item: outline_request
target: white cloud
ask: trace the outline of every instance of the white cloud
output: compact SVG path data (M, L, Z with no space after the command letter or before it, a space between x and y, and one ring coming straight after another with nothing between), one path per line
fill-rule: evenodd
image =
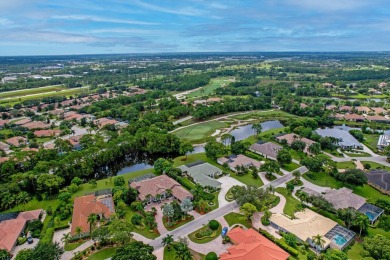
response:
M288 0L288 4L299 6L306 9L312 9L320 11L333 11L346 10L350 10L363 7L367 5L374 4L374 0L319 0Z
M189 6L184 8L179 8L175 7L169 8L156 5L140 1L141 0L136 0L131 3L147 9L161 12L166 13L181 15L190 16L200 16L204 14L202 10L194 8Z
M97 22L117 23L126 24L146 25L156 25L159 23L141 21L137 20L121 19L108 18L102 17L83 15L58 15L50 17L53 19L70 20L81 20Z

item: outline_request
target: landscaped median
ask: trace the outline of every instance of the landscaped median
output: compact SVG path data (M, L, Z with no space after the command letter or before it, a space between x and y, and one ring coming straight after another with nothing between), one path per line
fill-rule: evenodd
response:
M195 243L202 244L207 243L215 239L220 235L222 231L222 227L220 223L219 222L215 220L211 220L208 224L188 235L188 237L191 241Z

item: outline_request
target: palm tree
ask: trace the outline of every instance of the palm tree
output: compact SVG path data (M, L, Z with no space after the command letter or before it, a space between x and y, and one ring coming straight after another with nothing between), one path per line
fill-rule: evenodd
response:
M88 216L87 221L90 225L90 233L92 233L92 229L97 220L97 214L93 213L92 213Z
M80 235L82 232L83 231L81 227L79 226L77 226L75 230L75 231L77 235L77 237L80 237Z
M322 236L318 234L318 235L312 237L313 245L320 251L322 250L325 243L325 241L322 237Z
M268 192L272 194L276 193L275 192L275 187L274 187L271 185L267 187Z
M363 229L366 230L368 227L370 222L369 221L368 217L366 215L360 214L359 215L356 219L355 222L355 224L359 226L360 230L359 233L359 235L360 237Z
M299 171L295 171L291 174L295 177L294 182L295 184L299 184L298 183L300 179L301 173Z
M175 247L176 251L176 258L182 260L192 260L193 258L191 252L186 244L182 243L178 243Z
M297 195L298 197L301 201L302 205L303 205L305 201L306 203L309 197L307 193L303 192L299 192Z
M71 238L71 237L70 233L63 234L63 237L61 238L61 242L62 240L65 244L69 243L69 242Z
M173 236L174 235L170 235L168 234L167 236L162 239L162 245L167 247L167 250L171 250L172 245L174 241Z

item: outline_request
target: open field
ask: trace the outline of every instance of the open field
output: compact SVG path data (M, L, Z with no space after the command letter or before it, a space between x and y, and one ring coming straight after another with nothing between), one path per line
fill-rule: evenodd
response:
M40 92L36 94L33 94L25 96L15 97L4 99L0 99L0 104L6 104L11 105L22 102L28 100L45 98L46 97L65 96L65 97L74 96L84 91L87 91L87 88L76 88L72 89L65 89L60 91L56 91L47 93L42 93Z
M54 86L49 86L37 88L25 89L12 91L4 92L0 92L0 97L3 98L17 98L26 96L31 95L49 92L59 91L67 89L67 88L61 85L56 85Z
M202 123L196 125L190 126L186 128L181 129L177 131L173 132L173 134L180 138L180 139L194 143L201 143L206 141L205 139L210 136L218 129L223 128L229 126L225 123L220 122L218 121L212 121L208 122Z
M187 98L195 98L204 96L208 96L209 94L213 94L216 89L220 87L221 87L222 84L226 82L227 85L228 81L225 80L227 79L221 78L217 78L215 79L211 79L210 83L202 88L190 93L187 96L186 94Z

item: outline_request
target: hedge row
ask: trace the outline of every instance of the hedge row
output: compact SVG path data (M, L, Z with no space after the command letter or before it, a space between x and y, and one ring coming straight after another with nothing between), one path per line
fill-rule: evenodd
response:
M181 184L185 189L186 187L186 189L191 191L193 188L192 186L188 185L188 183L184 181L183 181L181 177L179 177L175 180Z
M263 235L267 238L272 241L280 247L286 251L294 257L297 257L299 253L296 249L277 239L272 235L265 230L259 228L259 233Z
M41 238L39 243L48 243L52 242L52 241L54 234L55 231L54 228L47 228L45 233Z
M71 226L69 224L65 224L65 225L55 227L54 230L56 231L69 228Z

